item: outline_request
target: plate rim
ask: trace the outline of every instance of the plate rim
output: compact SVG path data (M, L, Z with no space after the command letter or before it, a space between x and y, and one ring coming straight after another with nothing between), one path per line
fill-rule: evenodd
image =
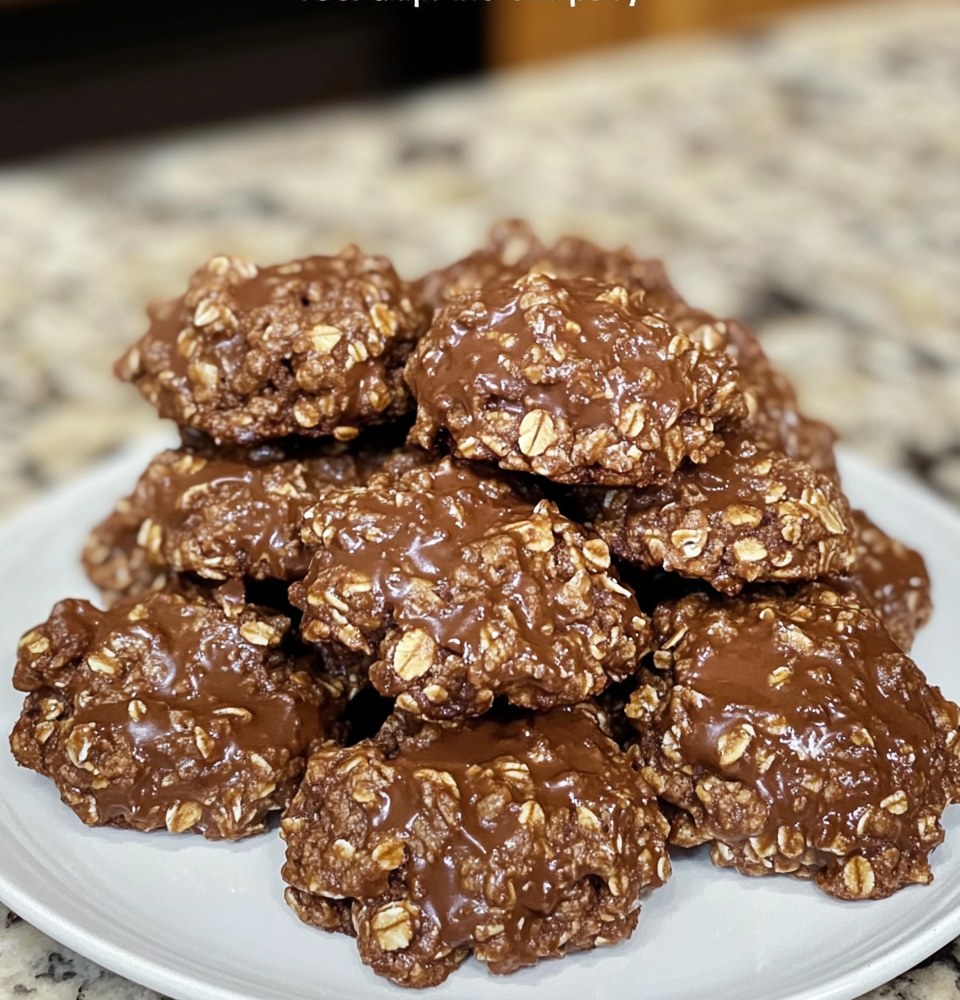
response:
M84 929L80 924L36 899L0 867L0 900L28 924L98 965L148 989L184 1000L258 1000L255 994L213 984ZM916 936L891 949L864 967L851 969L820 986L810 989L801 987L777 996L777 1000L851 1000L901 975L960 935L960 908L944 912ZM114 483L120 471L142 460L154 450L170 446L171 436L157 434L130 442L117 452L0 520L0 551L6 538L17 535L45 514L62 509L72 498L88 494L101 484ZM893 489L917 508L925 508L933 516L953 523L960 539L960 511L946 499L933 492L925 483L897 468L879 465L842 445L837 450L842 476L850 475L869 486L882 484L882 488Z

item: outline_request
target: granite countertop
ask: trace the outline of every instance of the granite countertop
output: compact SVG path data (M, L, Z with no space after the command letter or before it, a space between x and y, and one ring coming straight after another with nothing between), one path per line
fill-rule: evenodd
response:
M879 463L907 470L957 502L960 494L960 7L910 3L812 14L734 39L630 47L595 59L426 92L402 103L298 115L0 170L0 512L12 511L156 424L133 390L112 381L109 364L143 327L143 303L178 293L191 269L216 251L236 252L266 263L336 248L349 240L390 255L408 275L470 249L497 216L528 215L547 237L571 230L666 258L677 284L696 304L755 323L774 359L794 376L807 410L834 423L850 445ZM145 1000L156 997L74 955L11 915L0 926L0 996L54 1000ZM945 1000L960 996L960 948L955 944L870 997Z

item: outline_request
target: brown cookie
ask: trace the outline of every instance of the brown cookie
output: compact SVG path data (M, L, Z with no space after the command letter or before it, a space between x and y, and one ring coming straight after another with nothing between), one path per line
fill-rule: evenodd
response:
M216 442L249 444L294 434L351 440L362 426L387 422L412 407L400 373L407 355L423 328L427 315L384 257L368 257L354 246L334 257L316 256L264 269L239 258L216 256L194 274L184 296L152 311L149 331L116 363L117 376L133 383L163 416L207 434Z
M382 735L349 748L322 750L311 757L302 786L281 821L288 852L283 871L288 905L307 923L356 935L362 961L401 986L422 987L441 983L471 951L495 973L508 973L544 958L622 941L636 928L641 892L662 885L671 872L664 844L667 827L650 790L585 706L499 721L486 717L460 730L429 725L411 734L388 722Z
M640 490L620 488L603 491L583 491L580 500L591 527L607 542L616 557L643 568L658 568L707 581L714 589L736 595L747 583L808 580L849 570L855 558L855 534L849 506L836 479L805 463L741 437L702 465L683 464L668 482Z
M314 504L326 488L362 483L374 472L384 468L398 473L428 462L428 455L415 448L381 448L368 441L361 448L345 447L287 457L280 447L259 453L241 449L167 450L154 457L131 495L119 500L114 511L92 531L84 550L83 561L89 578L100 589L108 603L162 589L197 593L196 583L234 579L290 581L305 575L310 555L299 534L304 512Z
M928 622L932 612L932 602L930 581L923 558L919 553L887 535L860 509L852 512L857 541L856 558L848 574L836 582L850 586L875 612L899 646L906 652L910 650L917 632Z
M169 569L154 565L150 559L148 550L137 541L142 518L130 505L130 497L118 501L113 512L93 529L83 549L82 562L88 578L98 588L107 607L128 598L138 598L157 591L179 592L186 596L193 596L193 578L181 577Z
M667 479L685 457L699 464L716 454L724 444L717 430L747 414L734 363L720 331L693 343L663 314L649 310L642 294L589 278L559 279L532 273L513 282L490 285L455 299L439 313L407 364L406 377L419 405L411 439L428 448L442 434L449 437L457 456L499 463L503 468L536 473L561 483L641 486Z
M550 501L526 502L502 481L447 459L435 466L411 470L397 478L387 473L373 477L365 487L328 491L305 519L304 540L316 548L306 579L290 588L291 601L303 610L303 639L367 657L372 684L406 711L442 720L485 713L499 694L521 706L540 709L578 702L632 673L648 647L649 627L631 592L619 582L605 543L562 516Z
M632 293L641 293L651 308L672 306L682 301L670 283L661 261L639 258L627 247L609 251L579 237L564 236L551 246L543 244L526 221L513 219L499 222L491 228L487 244L464 258L427 274L414 284L421 299L434 309L442 307L459 295L499 282L515 280L530 272L546 273L561 278L589 277L624 286Z
M929 853L942 841L941 812L960 795L960 742L957 738L958 711L898 648L875 615L854 596L814 582L790 592L774 587L731 598L696 593L659 607L654 618L659 649L627 705L627 713L637 730L642 772L660 796L677 808L671 839L681 847L710 842L713 862L752 875L783 873L814 879L822 890L840 899L885 898L908 884L930 882Z
M200 833L210 839L235 839L262 831L269 812L285 807L297 786L307 754L335 731L344 696L340 683L322 678L279 648L290 622L226 598L221 603L158 592L137 603L129 601L103 613L86 601L64 600L55 606L48 621L27 633L20 642L13 686L28 693L10 740L17 763L51 777L66 804L88 825Z
M230 578L293 580L304 575L310 558L298 530L304 513L330 485L347 485L361 480L363 471L351 453L312 458L261 462L249 459L205 457L182 449L161 452L150 463L130 496L119 501L114 513L94 529L84 551L84 563L93 582L111 594L127 592L142 582L156 590L155 579L165 573L192 573L209 580L220 581Z

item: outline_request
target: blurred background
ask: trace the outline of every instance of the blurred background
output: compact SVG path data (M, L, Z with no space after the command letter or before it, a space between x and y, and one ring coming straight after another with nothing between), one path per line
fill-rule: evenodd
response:
M760 16L830 0L648 0L638 3L579 0L571 12L569 0L425 0L414 10L412 0L363 3L349 0L291 0L245 4L202 2L158 4L149 9L119 0L0 0L0 118L6 125L0 136L0 157L16 158L104 139L254 115L276 110L396 92L432 81L573 55L631 40L751 24Z
M110 0L0 0L0 513L15 509L128 440L158 428L151 410L109 374L111 362L143 330L145 303L179 294L192 270L214 252L240 253L265 264L356 243L390 256L407 278L471 250L497 217L528 216L547 240L568 231L665 259L676 283L695 304L754 323L773 357L795 378L808 411L835 423L851 446L960 499L960 5L955 3L771 0L503 0L262 0L258 3L135 4Z

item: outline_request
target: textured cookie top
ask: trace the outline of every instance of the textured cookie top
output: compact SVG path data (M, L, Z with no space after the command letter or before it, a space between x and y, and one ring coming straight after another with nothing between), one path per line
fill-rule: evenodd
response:
M625 287L633 298L643 302L644 307L651 312L671 313L687 307L670 282L662 262L656 259L640 258L628 247L607 250L587 240L574 236L565 236L552 245L530 269L563 278L589 277L617 286Z
M48 620L22 637L14 678L14 687L30 693L11 742L21 764L51 775L66 800L86 823L201 832L210 838L240 836L261 830L266 812L285 804L306 752L329 731L342 706L340 686L320 680L278 648L290 622L230 599L219 603L161 593L102 612L84 600L65 600L55 606Z
M685 457L703 463L723 446L715 423L739 419L746 411L732 357L725 350L726 341L720 331L696 344L676 330L669 319L645 307L642 294L630 294L625 287L585 278L559 279L533 273L513 282L490 285L454 300L439 313L407 365L406 377L419 405L412 438L426 448L444 431L460 457L498 462L504 468L537 473L560 482L640 486L667 478Z
M157 566L150 560L148 550L138 542L141 519L125 499L121 499L113 511L93 529L83 549L82 562L88 578L98 589L107 608L127 598L138 598L157 591L182 592L184 596L192 596L195 583L202 590L205 585L191 577L179 577L171 570Z
M857 547L854 565L845 579L876 613L894 639L903 650L909 651L918 630L926 624L932 612L932 603L930 581L923 558L919 553L887 535L863 511L855 510L852 515L856 533Z
M341 750L320 751L310 758L304 782L281 823L288 850L283 875L295 890L287 898L309 920L311 895L351 899L362 957L379 972L407 985L420 986L441 981L471 949L497 972L508 972L546 956L619 940L633 930L640 891L661 885L671 873L665 850L666 827L651 791L587 709L578 707L499 721L486 718L456 729L428 726L410 736L388 722L381 737Z
M837 481L806 463L760 446L746 438L733 438L725 449L701 465L684 464L667 483L640 490L617 488L583 496L592 527L602 536L617 557L646 568L659 567L688 577L704 579L716 589L733 594L752 582L812 579L848 570L854 561L855 537L851 512Z
M329 491L305 519L304 540L317 546L305 581L290 588L291 600L305 611L301 631L307 641L344 647L371 656L370 678L382 694L397 697L400 708L434 718L452 718L486 712L497 694L533 709L577 702L601 690L610 680L629 676L648 647L649 627L631 592L618 581L606 544L560 515L552 502L526 503L503 482L446 459L434 467L415 469L396 478L389 474L374 476L365 487Z
M457 296L496 283L515 280L533 271L562 278L589 277L624 286L632 293L640 293L651 308L682 302L668 279L662 264L659 260L638 258L627 246L610 251L577 236L564 236L551 246L544 244L523 220L506 220L493 225L486 245L452 264L428 273L415 284L420 297L433 308L441 307Z
M910 882L930 881L927 853L943 838L938 816L960 790L958 712L899 649L872 612L824 584L808 584L789 594L774 588L731 599L693 594L658 608L654 619L659 651L653 655L656 669L667 672L662 682L651 673L633 696L626 711L634 720L649 767L644 772L662 796L690 813L693 829L681 830L680 842L713 839L727 846L720 859L746 869L816 872L821 887L842 898L883 897Z
M384 257L368 257L355 247L347 247L339 256L318 256L262 269L240 258L215 257L195 273L184 296L154 310L149 330L116 365L117 376L134 383L163 416L209 434L216 442L247 444L294 434L352 439L361 426L388 421L411 407L399 370L424 324L423 310L412 302L409 289Z
M299 536L303 513L315 502L326 487L355 483L363 478L364 465L349 453L307 459L260 462L230 458L211 458L180 450L157 454L142 475L133 494L119 502L115 513L135 524L137 541L150 565L179 572L192 572L211 581L247 576L259 579L296 579L305 573L310 558ZM115 546L112 532L121 520L112 515L94 530L84 558L94 568Z

